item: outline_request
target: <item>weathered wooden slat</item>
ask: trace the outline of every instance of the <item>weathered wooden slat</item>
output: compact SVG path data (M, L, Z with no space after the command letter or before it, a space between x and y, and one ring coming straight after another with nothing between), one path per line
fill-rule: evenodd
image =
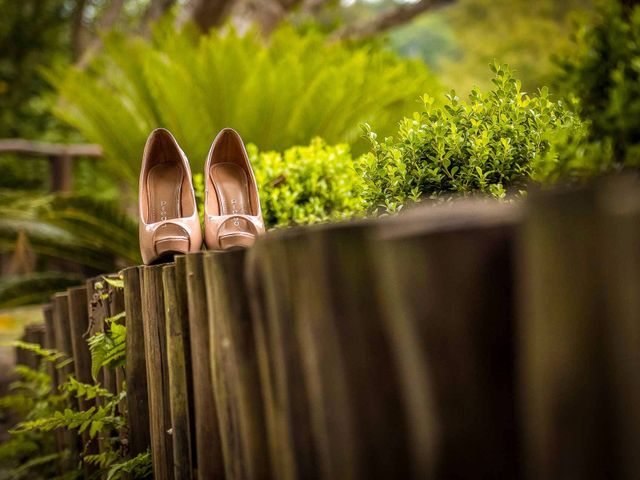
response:
M67 289L68 299L69 320L71 336L71 345L73 352L75 378L79 381L86 384L93 384L93 379L91 373L91 356L88 345L87 340L89 325L87 298L87 292L85 286ZM82 433L83 453L87 455L97 454L99 451L97 440L90 438L88 429ZM78 407L82 410L86 410L95 405L95 399L88 400L84 398L79 400ZM97 470L94 466L85 463L85 474L90 475Z
M375 258L370 243L371 227L369 223L352 223L308 229L300 240L292 243L286 255L295 262L291 275L297 282L294 299L295 330L301 345L300 352L309 399L309 407L313 436L319 458L318 465L323 478L408 478L410 459L406 421L402 404L400 381L391 350L391 344L381 311L376 284Z
M112 317L117 313L124 311L124 301L123 292L110 286L104 279L110 275L104 275L96 278L94 284L94 321L96 332L104 332L110 330L106 320ZM117 379L117 372L112 368L105 365L102 369L102 383L104 387L113 394L117 394L118 390Z
M147 376L150 428L150 437L154 476L159 479L172 479L174 462L170 432L171 426L171 417L169 401L170 396L167 360L165 310L164 305L162 277L162 265L142 267L141 291L142 299L142 317L144 330L145 352Z
M56 349L55 338L55 328L53 318L53 308L52 304L48 304L43 307L43 315L45 328L44 343L44 347L47 349ZM47 371L52 380L52 385L55 391L58 385L57 372L54 366L51 362L47 362Z
M599 193L599 207L602 212L604 233L602 247L602 271L604 275L606 310L608 334L607 352L609 356L609 392L612 417L610 423L613 431L610 448L612 452L610 475L620 479L635 479L640 471L640 457L637 453L640 446L640 376L637 369L640 364L640 181L636 175L609 180Z
M185 357L185 364L186 372L189 419L190 425L189 424L191 452L191 463L195 478L197 471L196 424L195 420L194 383L191 346L191 333L189 329L188 302L188 298L186 264L186 256L177 256L175 260L176 288L180 296L185 299L185 308L183 322L183 326Z
M39 156L75 156L98 157L102 157L102 150L99 145L89 144L58 144L32 141L23 139L2 139L0 142L0 153L14 153Z
M15 361L16 365L25 365L28 363L27 356L27 351L21 348L16 347L14 352L15 354ZM25 342L27 342L26 335L27 334L23 334L20 338L19 340Z
M88 279L85 283L85 285L87 292L87 305L89 324L89 328L88 337L90 338L103 331L104 325L104 313L100 301L98 292L96 292L95 284L103 279L99 276ZM101 386L105 387L104 374L104 369L100 369L97 374L96 380Z
M89 332L88 336L92 337L99 333L104 332L105 324L104 320L107 316L106 304L106 300L102 297L104 293L104 287L97 287L104 284L104 280L102 276L98 276L89 279L84 283L87 291L87 306L89 322ZM107 368L103 367L97 371L96 382L102 387L115 394L115 386L112 373ZM98 451L101 453L107 451L109 447L104 437L100 436L98 442ZM103 401L100 397L95 399L96 406L100 407Z
M30 324L25 327L24 336L24 341L28 343L44 346L44 338L45 328L44 324ZM40 364L40 359L35 353L21 350L24 354L24 358L23 361L25 365L32 369L37 369Z
M297 244L298 231L273 233L261 239L250 251L248 261L250 265L248 274L250 285L251 308L254 321L254 332L259 369L272 477L277 479L318 478L322 475L317 464L317 452L311 429L308 394L303 368L301 346L297 340L293 304L296 289L300 280L292 276L291 247Z
M203 266L203 252L188 254L184 260L180 257L175 258L178 264L183 261L186 263L186 276L188 303L192 373L194 380L193 388L194 406L194 416L196 432L197 477L201 480L224 477L224 465L221 448L217 409L214 399L210 361L210 346L207 308Z
M140 282L141 267L131 267L123 270L124 284L124 296L126 316L125 321L127 330L126 351L127 416L128 422L128 440L129 452L132 457L144 452L150 445L149 409L147 387L147 373L145 355L144 328L142 314L142 308Z
M33 334L33 342L44 348L45 342L45 334L46 328L44 322L41 323L33 324L27 327Z
M73 354L71 336L71 329L69 320L68 293L59 293L52 296L53 318L55 345L57 350L65 354L70 358L73 358ZM65 382L70 374L74 374L74 366L73 362L63 367L58 370L59 374L58 378L60 383Z
M518 478L519 474L514 336L515 326L512 263L512 244L519 211L507 206L460 203L451 207L424 207L379 224L380 232L374 253L378 261L378 289L397 374L390 370L387 375L398 375L403 393L403 420L406 430L404 443L410 448L407 478Z
M188 381L187 362L189 337L187 299L184 279L182 279L182 288L177 285L175 265L168 265L163 268L162 276L163 280L167 338L167 355L172 431L172 440L174 464L174 478L189 480L193 478L192 463Z
M46 349L56 349L55 334L55 328L52 304L48 304L43 307L43 313L45 328L44 345ZM52 392L57 392L59 383L58 382L58 372L53 363L51 362L47 362L47 372L51 378L52 386ZM54 433L56 450L59 453L64 450L64 441L62 431L56 430Z
M74 371L75 377L78 381L89 384L94 383L91 374L91 357L87 341L89 322L88 315L87 294L86 287L77 287L68 289L68 301L69 319L71 335L71 344L74 360ZM80 408L85 409L94 402L83 400L80 404Z
M71 331L69 319L68 293L57 293L52 298L54 335L55 346L58 351L66 354L69 358L73 359L73 353L71 341ZM79 452L79 440L75 432L71 430L63 430L61 435L62 445L63 449L68 450L70 455L61 466L63 471L70 468L77 463ZM58 385L61 385L68 380L69 375L73 375L74 371L74 364L72 362L62 367L57 369Z
M245 281L245 251L239 250L222 253L209 253L205 256L204 267L208 307L214 394L216 402L225 467L225 479L264 479L270 476L266 435L252 321Z
M107 309L108 317L113 318L125 312L124 289L108 284L106 286L108 296ZM125 379L125 375L124 368L121 366L110 369L113 380L113 386L115 393L120 394L123 389L123 383ZM116 280L122 280L120 274L106 275L105 277ZM126 401L123 400L118 408L122 412L124 412L126 408ZM125 324L124 318L117 320L112 320L118 324ZM105 329L107 330L111 327L105 324Z
M608 378L604 298L601 270L602 229L597 212L595 192L591 188L533 195L528 199L525 220L520 233L520 289L522 305L520 328L521 388L522 410L525 433L526 471L530 478L617 478L613 471Z

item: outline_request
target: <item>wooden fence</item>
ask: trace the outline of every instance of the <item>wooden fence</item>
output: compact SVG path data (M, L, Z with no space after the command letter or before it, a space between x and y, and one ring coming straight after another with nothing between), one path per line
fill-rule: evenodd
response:
M49 164L49 181L51 192L67 191L71 191L73 180L73 161L79 158L98 158L102 156L102 150L99 145L89 144L58 144L32 141L23 139L0 139L0 154L15 154L28 157L43 157L47 159Z
M127 331L126 377L129 444L132 456L151 445L155 479L362 479L423 478L636 479L640 472L640 181L619 176L590 187L532 194L526 201L513 205L468 201L436 207L421 207L392 218L271 232L248 251L204 252L179 257L174 264L124 269L124 297L115 291L95 297L94 282L55 296L45 310L46 328L29 328L27 338L73 353L76 377L87 378L88 352L78 336L89 328L104 328L100 318L125 307ZM103 381L116 389L118 384L104 372ZM75 439L60 437L61 446Z

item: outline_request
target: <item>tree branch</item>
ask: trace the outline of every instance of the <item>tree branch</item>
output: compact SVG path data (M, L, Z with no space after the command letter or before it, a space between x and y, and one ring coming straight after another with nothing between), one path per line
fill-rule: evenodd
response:
M306 14L315 14L319 12L326 6L336 0L305 0L301 8L302 12Z
M95 28L99 31L105 31L110 29L115 25L119 18L124 6L125 0L114 0L110 3L109 7L99 19ZM85 48L76 65L78 68L85 68L93 57L102 49L102 40L98 35L94 35L90 44Z
M141 24L143 25L143 30L147 29L148 24L158 19L172 7L176 2L176 0L151 0L148 6L143 15Z
M83 23L85 10L87 5L87 0L78 0L73 16L71 27L71 42L73 53L75 58L79 57L84 49L84 27Z
M176 4L176 0L151 0L147 8L141 18L136 30L144 37L149 37L151 30L151 25Z
M330 40L336 40L353 39L370 37L376 34L406 23L424 12L449 5L454 0L422 0L411 4L404 4L385 10L372 19L362 22L358 22L339 29L331 35Z
M301 4L303 0L239 0L233 10L232 15L232 21L236 29L240 32L244 32L254 24L258 25L261 31L265 36L269 35L290 12Z
M210 28L217 26L223 23L227 17L233 5L237 1L233 0L190 0L181 10L176 19L176 24L177 28L181 28L188 22L193 21L200 29L205 34Z
M109 7L101 17L98 22L98 30L105 30L109 29L114 26L118 19L123 9L126 0L112 0Z

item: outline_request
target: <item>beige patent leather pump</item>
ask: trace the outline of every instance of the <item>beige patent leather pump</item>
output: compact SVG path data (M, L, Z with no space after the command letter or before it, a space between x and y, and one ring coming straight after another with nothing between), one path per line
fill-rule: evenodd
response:
M148 137L143 154L139 186L139 239L143 262L148 265L171 261L176 254L182 254L200 250L202 245L202 234L188 160L169 131L160 128L153 131Z
M225 128L217 135L210 148L205 167L205 242L208 249L219 250L248 247L253 244L257 236L265 231L255 177L243 142L239 134L231 128Z

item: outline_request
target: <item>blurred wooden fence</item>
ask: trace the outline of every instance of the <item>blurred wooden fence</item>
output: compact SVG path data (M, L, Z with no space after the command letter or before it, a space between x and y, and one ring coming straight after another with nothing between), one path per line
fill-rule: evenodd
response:
M156 479L286 479L494 478L565 479L640 478L640 184L636 178L619 177L593 187L535 194L519 205L473 202L419 208L393 218L271 232L248 251L204 252L178 258L175 264L125 269L124 299L114 290L96 305L92 284L54 296L52 306L45 307L46 329L28 329L26 336L74 355L76 377L87 380L88 351L78 338L93 317L92 329L104 328L99 319L125 306L128 338L126 372L129 446L133 455L151 446ZM113 389L119 385L104 372L103 381ZM60 436L61 446L74 440Z
M38 142L22 139L0 139L0 154L14 154L29 157L43 157L47 159L49 164L49 182L51 192L70 191L72 187L73 177L73 161L78 158L84 157L95 158L102 156L102 150L99 145L89 144L59 144Z

